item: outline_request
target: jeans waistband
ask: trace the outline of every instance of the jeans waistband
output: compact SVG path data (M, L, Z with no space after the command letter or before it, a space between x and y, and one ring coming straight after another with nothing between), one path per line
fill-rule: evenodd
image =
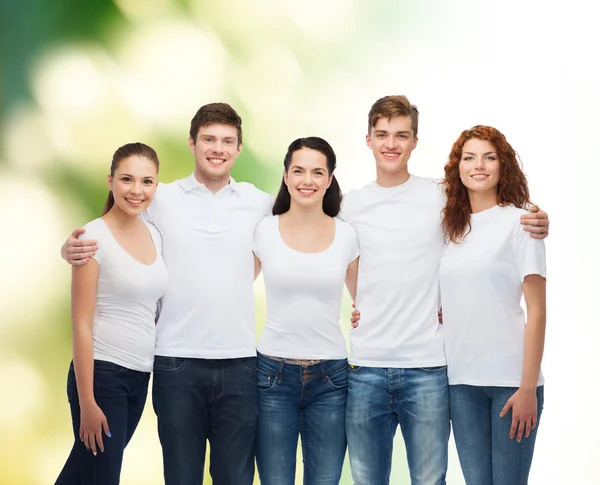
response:
M261 354L265 357L271 360L278 362L284 362L291 365L298 365L304 367L309 367L313 365L319 364L326 361L323 359L290 359L271 356L263 354Z

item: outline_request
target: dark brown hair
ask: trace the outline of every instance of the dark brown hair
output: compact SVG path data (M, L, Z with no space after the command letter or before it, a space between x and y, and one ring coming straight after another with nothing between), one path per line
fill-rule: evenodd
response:
M287 152L284 158L284 171L288 172L292 159L293 153L303 148L307 148L315 150L321 153L326 157L328 174L332 175L334 171L336 167L336 156L332 148L327 141L318 137L307 137L297 139L290 144ZM324 195L323 202L323 209L324 213L332 217L337 216L340 210L342 197L342 193L334 174L332 180ZM289 190L283 179L272 210L273 215L283 214L289 210L291 201Z
M237 134L237 145L240 146L242 142L242 122L241 118L233 108L229 104L223 103L211 103L203 106L197 111L190 124L190 129L189 136L196 142L198 132L200 128L211 124L218 123L232 126L236 128Z
M481 140L489 141L494 147L499 159L499 179L497 189L497 202L499 206L512 205L518 208L527 208L531 203L526 178L522 170L518 155L501 132L490 126L477 125L462 132L453 145L447 162L445 166L445 177L442 183L446 191L447 201L442 213L443 217L442 225L447 239L455 243L464 238L471 230L471 215L472 211L468 191L460 179L459 166L464 145L469 140L475 138Z
M156 151L148 145L138 142L132 142L124 145L118 148L113 155L110 170L110 175L114 177L114 175L121 161L135 155L147 158L155 164L158 172L159 166L159 160ZM114 197L112 191L110 191L107 198L102 215L104 215L110 211L114 204Z

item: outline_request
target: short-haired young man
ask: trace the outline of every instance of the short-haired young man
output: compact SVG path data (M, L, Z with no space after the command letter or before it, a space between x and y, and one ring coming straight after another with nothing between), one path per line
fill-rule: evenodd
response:
M152 204L144 216L160 230L163 240L163 256L170 275L170 287L161 301L160 315L156 329L156 349L152 395L163 453L165 485L189 485L202 483L207 439L210 444L210 471L214 485L251 485L254 478L254 445L257 416L255 325L253 292L254 270L252 243L255 226L272 207L273 197L246 183L237 183L229 175L242 148L241 118L226 103L213 103L201 107L191 121L189 147L195 158L195 170L189 177L167 184L160 184ZM89 242L76 240L81 231L77 229L63 247L63 257L72 264L84 264L94 251Z
M361 316L360 325L351 332L346 422L350 464L355 485L381 485L389 483L392 459L393 439L399 424L405 442L412 485L445 485L450 427L446 361L440 325L438 321L439 300L438 269L444 243L441 225L441 212L445 202L445 196L436 180L410 175L407 163L418 142L418 109L404 96L388 96L378 100L369 112L367 143L375 158L377 177L376 181L345 196L342 217L353 225L358 233L361 250L356 304ZM546 213L532 214L533 223L547 226Z

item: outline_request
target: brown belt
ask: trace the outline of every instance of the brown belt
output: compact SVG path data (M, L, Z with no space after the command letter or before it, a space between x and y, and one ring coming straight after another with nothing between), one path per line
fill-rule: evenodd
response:
M308 367L326 361L323 359L287 359L265 355L263 354L266 357L277 362L281 362L285 360L286 364L294 365L298 365L304 367Z

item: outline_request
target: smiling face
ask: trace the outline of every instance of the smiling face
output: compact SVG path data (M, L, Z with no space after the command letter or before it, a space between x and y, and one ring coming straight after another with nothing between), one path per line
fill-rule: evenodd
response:
M469 192L484 193L489 192L496 193L499 180L500 170L500 164L498 155L493 144L486 140L481 140L476 138L472 138L464 143L461 157L459 165L459 173L461 181Z
M153 198L157 188L157 167L155 162L143 156L137 155L132 155L120 161L113 175L108 175L108 185L113 194L114 200L114 207L131 216L137 216L149 206Z
M190 136L189 141L189 147L194 155L195 161L195 174L200 182L213 181L224 179L229 180L230 173L238 156L241 152L242 147L238 139L236 128L232 125L219 123L215 123L199 127L195 142Z
M414 134L412 127L412 122L410 116L397 116L390 119L384 118L379 118L366 139L367 144L372 151L376 161L378 178L392 177L397 175L408 174L407 164L412 152L417 146L418 139Z
M331 183L332 175L328 173L327 162L326 156L319 151L305 147L294 152L288 169L284 174L284 180L290 195L290 203L292 207L295 204L303 208L322 206L325 193Z

